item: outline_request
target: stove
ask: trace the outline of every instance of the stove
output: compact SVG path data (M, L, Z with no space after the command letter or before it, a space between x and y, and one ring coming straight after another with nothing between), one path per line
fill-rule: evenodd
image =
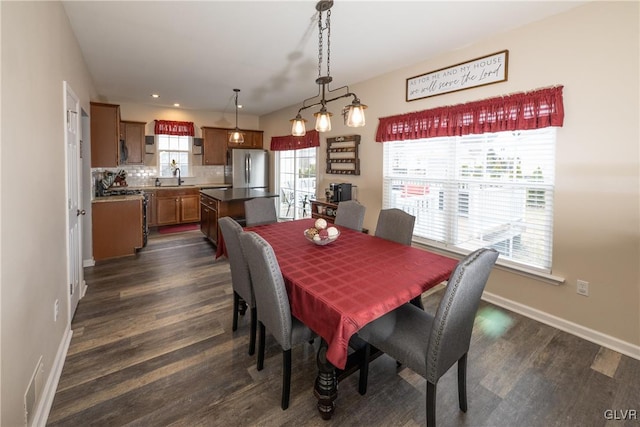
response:
M140 195L144 194L143 190L137 189L130 189L125 187L119 188L115 188L111 187L108 189L103 190L102 195L106 197L110 196L127 195Z

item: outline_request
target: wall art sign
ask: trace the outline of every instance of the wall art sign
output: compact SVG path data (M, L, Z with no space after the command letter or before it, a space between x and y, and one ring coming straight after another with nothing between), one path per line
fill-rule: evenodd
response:
M463 90L486 85L507 81L508 73L508 50L502 51L420 75L406 79L406 102Z

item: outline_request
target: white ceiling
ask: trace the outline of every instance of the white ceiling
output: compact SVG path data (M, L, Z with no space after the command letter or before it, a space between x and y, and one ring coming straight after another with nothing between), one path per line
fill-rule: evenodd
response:
M233 88L240 88L239 103L244 105L243 113L260 115L302 102L317 93L316 79L318 75L318 30L314 0L278 1L237 1L67 1L63 3L99 95L111 102L171 106L176 102L186 109L233 111ZM354 84L388 72L414 64L492 36L580 5L585 1L372 1L336 0L331 10L331 62L332 88ZM151 99L150 93L160 93L160 99ZM505 39L504 49L510 48Z

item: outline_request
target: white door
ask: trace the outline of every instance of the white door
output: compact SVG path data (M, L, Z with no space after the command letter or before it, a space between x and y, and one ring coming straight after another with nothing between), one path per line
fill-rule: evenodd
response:
M79 216L84 214L84 210L80 206L80 195L81 191L80 184L81 163L80 156L80 107L78 98L65 80L64 85L64 107L67 185L66 183L67 206L67 269L69 300L69 309L68 322L70 323L77 307L80 294L80 285L83 279L81 244L82 240Z

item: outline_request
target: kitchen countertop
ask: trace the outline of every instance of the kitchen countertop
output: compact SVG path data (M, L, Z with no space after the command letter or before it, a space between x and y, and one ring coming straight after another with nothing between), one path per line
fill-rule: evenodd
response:
M208 196L212 198L223 202L227 202L239 200L246 200L255 198L274 197L278 197L278 193L272 193L268 191L258 189L240 188L230 188L225 190L217 189L205 189L201 190L201 194Z
M207 189L211 189L230 188L229 184L220 183L218 184L183 184L179 186L174 184L169 185L153 186L129 186L124 188L138 190L148 191L162 189L169 189L192 188L199 188L200 190Z
M97 197L92 200L92 203L116 202L136 200L141 200L145 197L141 194L135 195L117 195L111 196Z

